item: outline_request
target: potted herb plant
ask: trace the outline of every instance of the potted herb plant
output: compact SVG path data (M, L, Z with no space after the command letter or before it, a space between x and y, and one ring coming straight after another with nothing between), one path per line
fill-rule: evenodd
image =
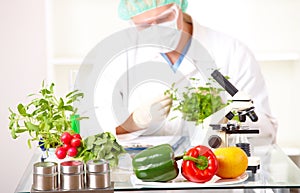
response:
M82 93L77 90L75 90L69 93L63 98L59 98L55 95L54 88L54 82L49 87L45 85L44 81L43 81L41 90L35 94L30 94L31 101L28 104L18 103L16 112L9 108L10 113L9 118L10 119L9 128L12 138L15 139L19 137L21 133L27 133L29 136L27 143L30 149L32 146L32 142L37 142L38 146L43 146L44 149L54 148L60 145L61 141L60 140L60 135L66 131L71 131L71 124L70 117L76 114L77 109L72 105L74 101L76 101L83 97L83 93Z

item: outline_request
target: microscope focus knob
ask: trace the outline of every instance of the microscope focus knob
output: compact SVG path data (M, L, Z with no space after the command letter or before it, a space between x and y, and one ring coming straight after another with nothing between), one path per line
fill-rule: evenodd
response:
M213 135L209 137L208 141L208 145L212 148L217 148L221 146L222 142L222 140L220 136L216 135Z

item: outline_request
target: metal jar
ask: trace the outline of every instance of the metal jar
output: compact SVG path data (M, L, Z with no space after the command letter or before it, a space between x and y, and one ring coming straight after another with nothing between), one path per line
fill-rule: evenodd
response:
M67 162L62 162L60 165L60 189L65 190L78 190L84 188L84 166L83 162L79 161L65 161Z
M98 160L91 160L86 163L86 184L87 188L92 189L102 188L106 188L110 187L111 183L110 176L110 169L109 164L106 160L102 159Z
M58 167L57 163L53 162L38 162L34 164L33 169L33 187L31 187L35 190L45 191L56 190L58 187Z

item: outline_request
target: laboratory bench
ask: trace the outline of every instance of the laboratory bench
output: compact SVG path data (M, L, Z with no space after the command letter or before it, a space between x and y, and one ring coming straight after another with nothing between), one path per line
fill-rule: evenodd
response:
M142 184L136 185L132 179L135 176L131 173L128 173L126 177L120 170L112 170L111 172L113 189L109 192L138 192L136 193L161 192L215 192L244 192L248 193L253 192L284 192L282 193L291 192L297 192L300 187L300 170L297 166L282 150L278 145L255 147L253 153L256 156L260 158L260 165L258 170L254 173L250 171L246 171L247 178L244 180L237 181L233 183L199 184L195 183L189 184L163 183L162 185L158 185L158 183L150 184ZM31 188L33 181L33 163L38 162L40 158L40 152L35 152L18 185L15 192L18 193L32 192ZM89 191L101 193L106 191L102 189ZM114 176L121 178L118 180L114 180ZM78 193L81 191L73 191Z

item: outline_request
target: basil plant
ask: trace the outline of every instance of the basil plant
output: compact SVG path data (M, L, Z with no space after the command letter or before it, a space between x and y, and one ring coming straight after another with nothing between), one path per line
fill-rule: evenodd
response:
M27 142L30 149L32 147L31 143L34 141L37 141L39 145L46 149L53 148L57 147L60 143L60 137L63 132L67 131L71 131L71 127L70 116L76 114L77 109L72 105L74 101L76 101L83 97L83 93L80 93L77 89L69 93L63 98L59 98L55 96L54 89L54 82L49 87L45 85L43 81L41 90L35 94L31 94L27 97L31 98L30 102L27 104L22 103L18 104L16 112L9 108L10 113L9 118L10 122L9 125L9 129L11 133L12 138L15 139L19 137L21 133L26 133L30 136Z

